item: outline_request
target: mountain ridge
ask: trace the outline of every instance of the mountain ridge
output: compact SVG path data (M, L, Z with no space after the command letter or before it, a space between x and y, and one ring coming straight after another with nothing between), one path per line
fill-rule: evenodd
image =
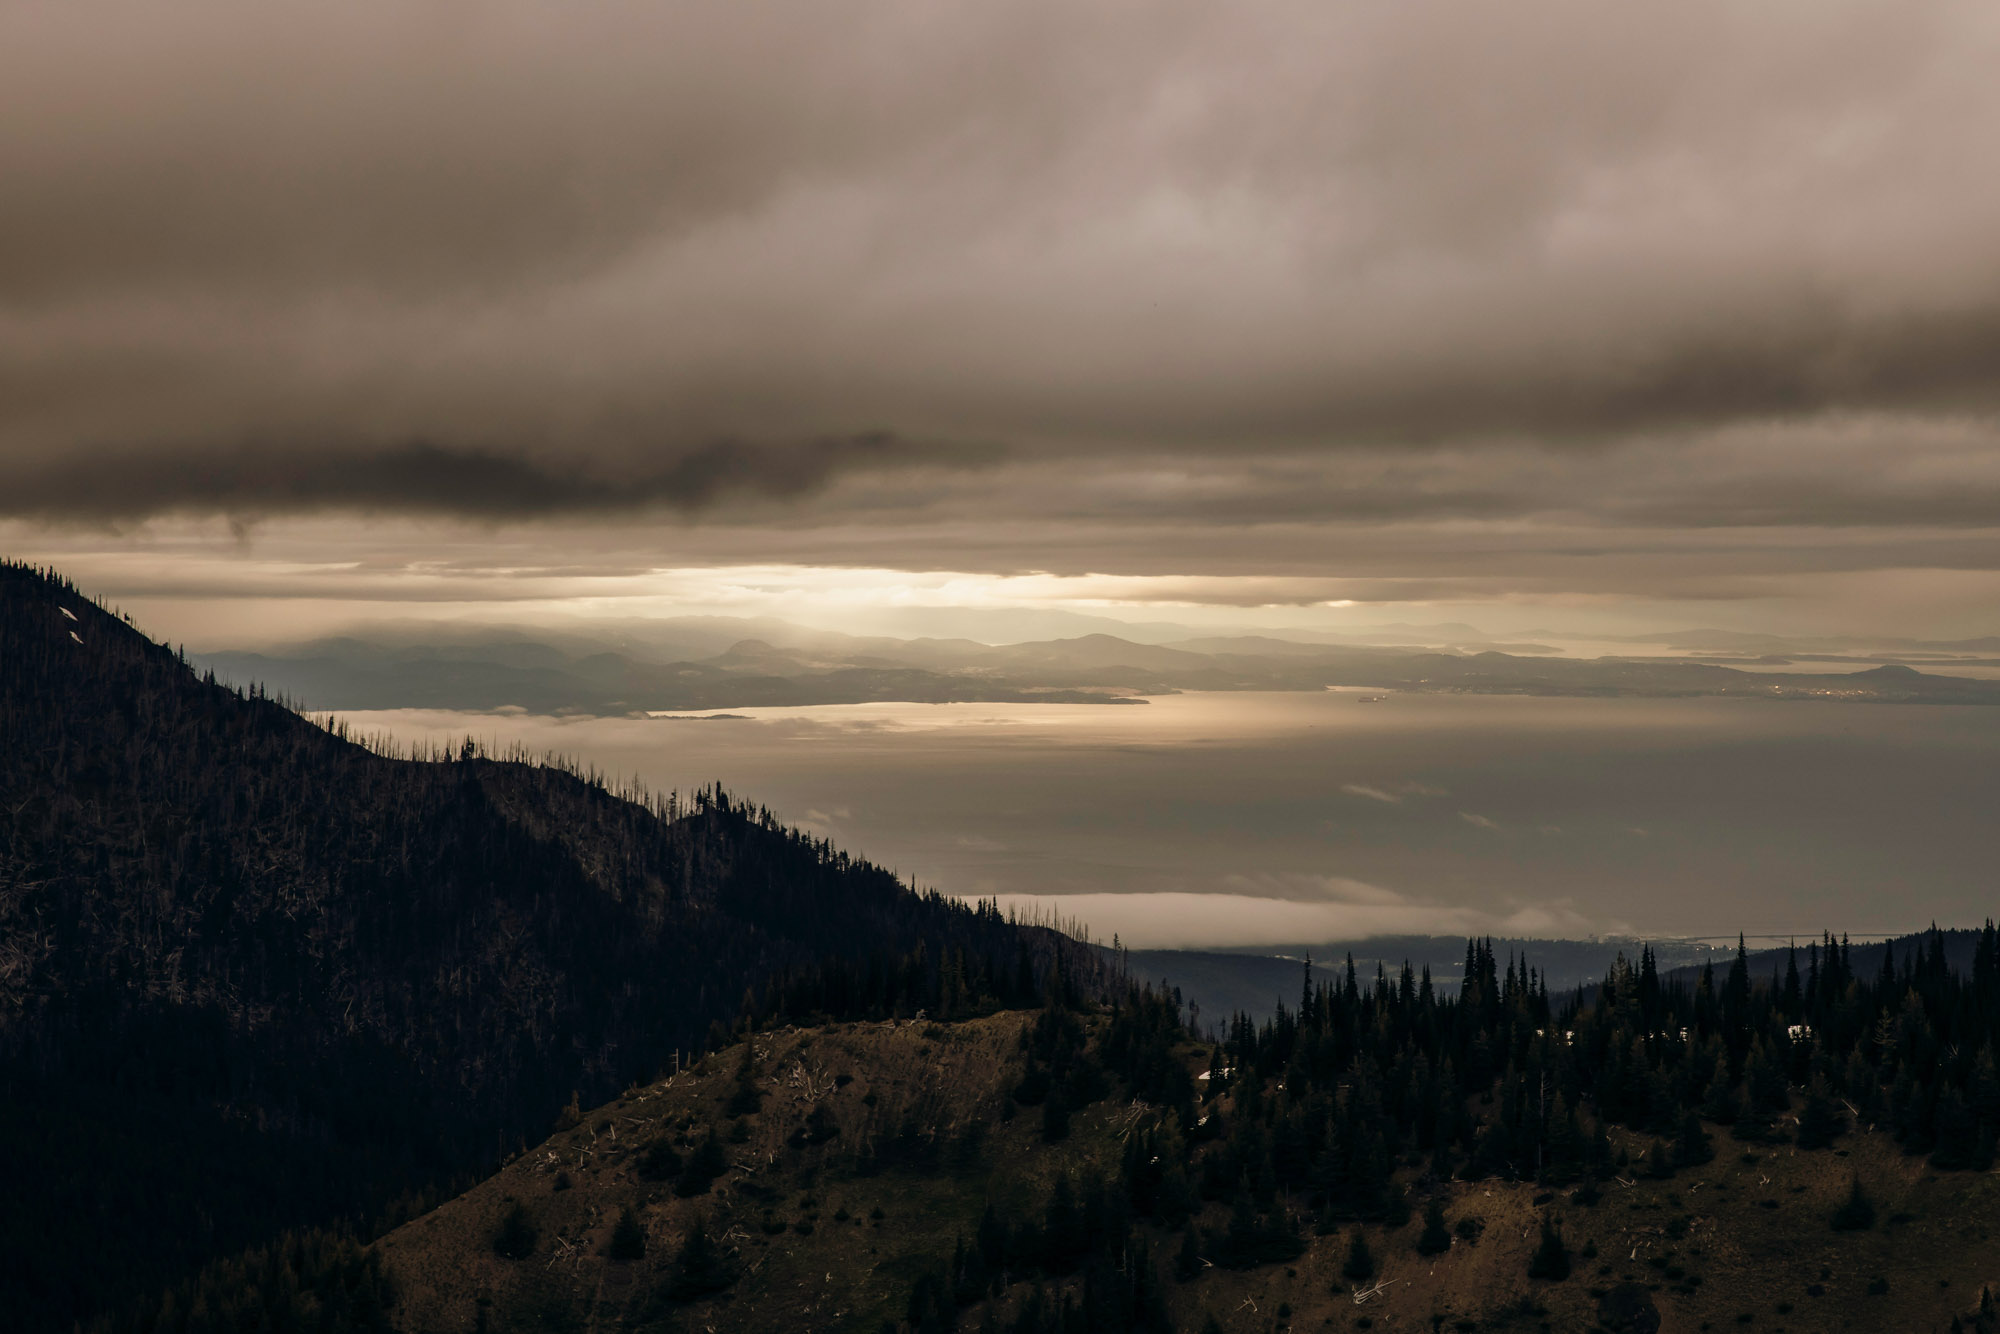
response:
M683 800L614 793L582 772L462 749L414 758L381 754L300 716L260 689L229 690L47 572L0 565L0 878L0 1175L45 1207L0 1218L0 1304L22 1313L23 1329L54 1328L278 1227L371 1216L398 1194L488 1167L579 1091L591 1102L669 1067L772 976L830 959L929 949L918 971L936 975L951 959L1010 978L1072 952L1086 981L1097 965L1060 936L926 893L711 789Z

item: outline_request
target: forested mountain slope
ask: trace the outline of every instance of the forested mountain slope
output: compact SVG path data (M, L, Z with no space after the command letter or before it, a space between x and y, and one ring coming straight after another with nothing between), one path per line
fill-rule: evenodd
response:
M1409 971L1316 984L1262 1025L1240 1016L1218 1047L1194 1039L1172 997L1134 988L1105 1006L1054 995L1041 1011L952 1024L790 1026L823 1008L823 986L776 988L742 1045L579 1118L475 1190L384 1238L368 1262L373 1315L332 1326L350 1332L816 1329L1096 1334L1323 1329L1436 1330L1995 1330L2000 1259L1993 1040L2000 1027L2000 934L1986 926L1968 970L1949 967L1940 934L1867 979L1836 942L1804 951L1802 970L1765 985L1741 957L1690 988L1661 981L1650 954L1617 962L1587 1000L1550 996L1538 974L1469 941L1461 983L1447 990ZM277 1311L228 1274L203 1287L217 1310Z
M1630 1033L1644 1018L1611 1002L1564 1014L1578 1040L1537 1045L1482 1096L1451 1076L1478 1047L1505 1048L1534 1017L1535 993L1481 974L1458 998L1342 988L1219 1049L1190 1039L1169 1000L1132 991L1112 1006L1066 1003L951 1022L769 1023L680 1073L558 1122L554 1134L477 1187L359 1251L310 1241L246 1256L92 1334L405 1334L839 1330L860 1334L1152 1334L1336 1329L1433 1334L1438 1331L1950 1330L1994 1334L2000 1179L1927 1162L1888 1126L1815 1121L1813 1089L1786 1124L1683 1118L1654 1135L1649 1114L1589 1094L1598 1041ZM1556 1109L1584 1107L1580 1123L1524 1120L1521 1088L1542 1086ZM1401 1108L1425 1092L1450 1111L1426 1125Z
M587 1105L667 1068L774 971L796 972L832 957L896 958L916 977L991 975L990 991L1035 984L1063 939L909 890L887 872L787 830L713 791L689 803L639 804L565 769L463 754L420 761L377 755L261 696L220 687L53 575L0 565L0 1176L11 1204L0 1213L0 1304L15 1329L56 1328L292 1224L373 1217L398 1193L485 1170L515 1145L536 1140L575 1091Z

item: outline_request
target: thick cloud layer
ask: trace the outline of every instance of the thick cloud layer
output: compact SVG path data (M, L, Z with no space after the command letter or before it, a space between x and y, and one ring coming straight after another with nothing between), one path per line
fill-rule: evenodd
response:
M724 4L263 5L198 0L184 6L13 4L0 11L0 514L97 523L176 513L420 512L502 521L698 514L717 550L752 544L806 562L1387 578L1677 596L1725 577L1866 569L1995 569L2000 505L2000 14L1980 3L1399 4Z
M842 469L906 467L943 460L974 462L982 452L965 448L920 449L885 432L785 446L728 441L695 445L604 471L587 456L574 460L482 447L448 447L423 441L375 447L347 440L319 449L291 440L236 446L78 452L28 472L12 498L16 512L71 518L117 519L160 509L259 511L345 507L385 512L458 512L505 520L664 508L699 511L724 496L756 496L788 500L813 494Z

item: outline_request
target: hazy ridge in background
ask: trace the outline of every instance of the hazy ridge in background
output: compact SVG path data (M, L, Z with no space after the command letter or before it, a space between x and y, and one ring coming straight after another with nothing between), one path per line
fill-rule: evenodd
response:
M1555 634L1496 641L1465 625L1394 626L1349 636L1195 635L1141 641L1102 631L1070 638L995 644L968 638L857 636L767 619L691 617L554 632L527 632L503 626L381 627L289 646L211 651L197 657L227 679L261 681L320 709L419 707L613 715L655 711L896 701L1109 703L1184 690L1310 690L1341 686L1405 691L1596 696L1748 696L1859 702L2000 704L2000 641L1793 640L1720 631L1666 633L1589 655L1566 648Z

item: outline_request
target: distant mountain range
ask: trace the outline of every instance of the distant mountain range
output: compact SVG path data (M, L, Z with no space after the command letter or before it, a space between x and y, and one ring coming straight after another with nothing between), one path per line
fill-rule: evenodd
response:
M404 707L611 716L754 707L887 702L1015 702L1127 704L1178 691L1306 691L1340 687L1387 691L1572 696L1722 696L1872 703L2000 703L2000 681L1948 675L1951 665L1992 665L1966 656L1987 641L1857 656L1792 647L1798 658L1847 670L1745 671L1742 666L1794 666L1795 659L1771 657L1785 641L1711 631L1688 635L1690 652L1737 654L1725 663L1678 657L1569 658L1545 643L1487 643L1448 648L1388 644L1303 642L1265 636L1203 637L1168 644L1142 643L1105 634L995 646L967 639L902 639L850 636L783 625L705 618L542 639L488 634L412 643L405 635L328 639L267 652L215 651L196 660L230 682L260 682L317 710L356 710Z

